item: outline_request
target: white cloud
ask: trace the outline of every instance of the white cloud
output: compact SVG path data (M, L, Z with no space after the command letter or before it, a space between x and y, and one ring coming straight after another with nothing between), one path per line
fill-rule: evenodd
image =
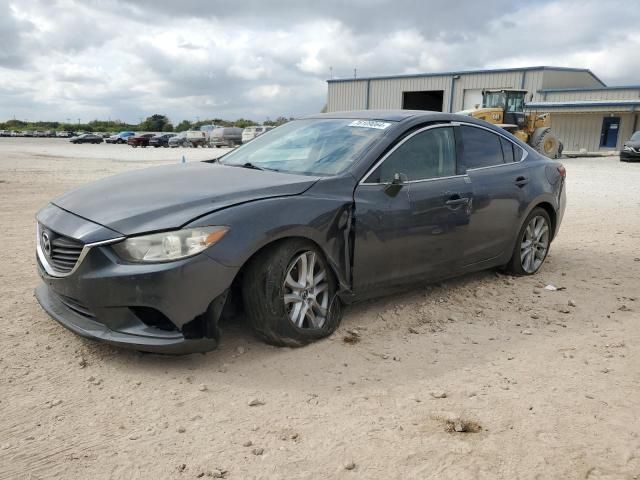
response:
M377 0L346 2L331 0L319 2L244 0L238 8L214 8L210 2L161 0L85 0L0 0L0 102L7 117L50 119L112 117L132 122L154 113L168 114L175 123L185 118L256 118L305 115L319 111L326 101L326 81L332 68L334 76L351 77L356 67L359 76L529 65L554 65L590 68L608 83L640 83L640 63L635 61L640 47L640 12L635 1L549 1L532 3L518 0L457 1Z

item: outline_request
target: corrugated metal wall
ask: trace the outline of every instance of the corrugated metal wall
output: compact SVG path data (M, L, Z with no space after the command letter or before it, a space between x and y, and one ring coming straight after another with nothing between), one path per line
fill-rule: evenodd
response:
M452 85L454 92L451 111L455 112L463 109L464 89L511 88L519 89L523 88L529 92L527 101L614 100L640 97L640 89L623 89L565 92L547 92L546 97L538 91L544 88L596 87L600 86L597 80L587 72L578 72L567 70L543 69L477 73L463 73L455 80L452 75L441 75L372 79L356 79L348 81L328 82L327 112L364 109L402 109L402 92L437 90L443 91L443 111L448 112ZM560 112L552 110L552 126L565 145L565 151L578 151L583 148L591 152L598 151L603 117L611 112L611 107L590 107L588 113L567 109ZM633 126L633 113L615 113L621 117L620 134L618 140L618 150L626 139L630 137Z
M369 109L402 109L402 92L417 91L440 90L444 91L443 100L443 111L447 111L449 97L451 78L450 76L432 76L428 77L415 77L392 79L387 79L371 80L370 89L370 96Z
M524 76L524 88L533 95L533 100L540 100L538 92L542 87L544 75L549 71L537 70L516 71L461 74L459 79L455 79L450 75L403 77L385 79L359 80L332 82L328 82L327 111L332 112L367 108L367 82L369 82L369 109L402 109L402 92L415 91L440 90L444 92L443 97L443 111L448 112L450 99L451 87L454 83L454 97L451 111L455 112L463 109L464 89L505 88L522 89Z
M603 119L610 114L586 113L552 113L551 118L551 125L553 130L563 143L565 152L578 152L582 149L586 149L589 152L596 152L600 150L600 137L602 129ZM633 114L627 113L616 113L612 116L618 116L621 120L616 150L621 149L623 143L631 137L633 125Z
M455 87L452 111L456 112L463 109L464 90L471 89L514 88L518 90L521 86L523 72L517 71L515 72L499 72L491 73L469 74L461 75L459 79L455 80Z
M354 80L347 82L332 82L328 83L327 111L330 112L366 109L367 80Z
M544 80L541 87L545 89L558 88L589 87L600 87L603 85L588 72L564 70L556 70L546 69L544 76Z
M555 92L545 92L543 95L543 100L550 101L600 100L636 99L640 98L640 89L609 89L607 90L595 90Z

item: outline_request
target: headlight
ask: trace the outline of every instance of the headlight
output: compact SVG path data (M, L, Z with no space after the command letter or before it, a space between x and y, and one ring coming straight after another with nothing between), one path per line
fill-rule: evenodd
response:
M124 241L113 245L115 252L125 261L149 263L170 261L184 258L195 255L222 239L230 228L223 226L212 226L186 229L128 238Z
M632 148L630 146L626 145L624 145L624 150L627 151L632 151Z

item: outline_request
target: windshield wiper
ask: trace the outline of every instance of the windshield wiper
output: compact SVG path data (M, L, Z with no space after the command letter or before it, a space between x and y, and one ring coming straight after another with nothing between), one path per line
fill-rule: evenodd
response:
M264 169L253 164L249 162L247 162L243 164L234 165L232 166L236 166L251 169L263 171Z

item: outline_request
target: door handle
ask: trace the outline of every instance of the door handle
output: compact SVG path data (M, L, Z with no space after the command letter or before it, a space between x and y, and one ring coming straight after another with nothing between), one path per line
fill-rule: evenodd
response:
M456 207L462 205L468 205L470 200L468 197L462 197L458 194L453 194L446 202L445 200L445 205L452 207Z
M518 187L522 187L526 185L529 181L526 177L522 176L518 176L515 181L515 183Z

